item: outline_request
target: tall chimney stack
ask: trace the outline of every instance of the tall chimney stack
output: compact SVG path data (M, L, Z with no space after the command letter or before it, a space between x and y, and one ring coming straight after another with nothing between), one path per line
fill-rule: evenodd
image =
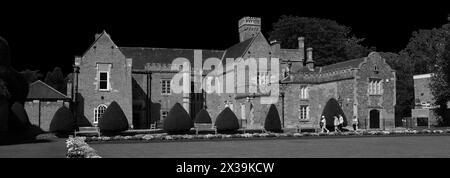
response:
M298 37L298 46L300 53L300 60L303 61L304 61L304 57L305 53L304 48L304 37Z
M306 65L310 71L314 71L314 67L313 54L313 48L309 47L308 49L307 47L307 56Z

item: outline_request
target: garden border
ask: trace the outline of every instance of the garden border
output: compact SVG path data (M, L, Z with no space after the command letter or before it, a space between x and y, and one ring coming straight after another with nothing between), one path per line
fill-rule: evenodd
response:
M203 135L179 135L157 134L139 134L132 136L99 137L87 137L86 142L94 144L111 144L134 143L155 143L168 142L166 143L175 142L191 142L214 141L235 141L258 140L292 139L312 139L335 138L350 138L373 137L391 137L414 136L450 136L450 129L444 130L436 130L434 131L425 129L421 131L414 130L402 131L365 131L353 132L355 131L340 133L265 133L243 134L236 134L232 135L220 134L215 135L211 134Z

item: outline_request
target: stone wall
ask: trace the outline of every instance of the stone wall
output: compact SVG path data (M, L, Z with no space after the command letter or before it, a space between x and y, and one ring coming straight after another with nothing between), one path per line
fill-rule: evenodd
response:
M370 116L369 114L371 110L376 110L380 111L380 128L391 128L395 127L395 110L394 110L396 102L395 89L395 73L385 61L378 53L371 53L361 65L356 77L357 87L356 94L358 111L357 116L359 120L359 128L370 128ZM383 81L383 93L380 95L369 95L368 91L369 81L371 78L378 79ZM374 70L376 65L379 71L377 74Z
M39 101L26 101L24 107L30 120L31 124L38 126L40 126L41 129L45 131L49 131L51 120L52 120L55 113L58 109L65 105L68 109L70 105L66 102L60 101L50 102L42 101L40 105L41 105L40 114L40 121L39 118Z

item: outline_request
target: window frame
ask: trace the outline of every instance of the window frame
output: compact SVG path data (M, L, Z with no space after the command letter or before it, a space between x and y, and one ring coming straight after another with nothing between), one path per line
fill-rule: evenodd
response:
M300 100L308 100L309 98L309 87L306 85L302 85L304 86L300 86L300 96L299 94Z
M173 94L171 92L171 79L161 79L161 95L169 95ZM167 84L164 84L165 83Z
M102 104L98 105L98 106L94 108L94 117L93 122L94 124L98 124L98 122L101 117L102 115L103 117L103 115L107 108L107 105L105 104ZM101 107L103 108L104 106L104 109L102 113L101 114L100 116L100 113L99 112Z
M98 81L98 85L99 91L110 91L110 76L109 78L110 72L108 71L99 71L98 74L99 78ZM101 75L102 73L106 73L106 81L101 79ZM106 87L104 90L101 86L102 81L103 82L106 82Z
M106 63L97 63L97 87L98 91L104 92L108 92L111 91L111 78L110 76L111 72L112 64ZM105 80L101 80L101 73L106 73L106 89L102 88L101 87L101 82ZM100 65L107 66L107 70L100 70Z
M308 121L309 119L309 105L300 105L299 108L299 120L302 121Z

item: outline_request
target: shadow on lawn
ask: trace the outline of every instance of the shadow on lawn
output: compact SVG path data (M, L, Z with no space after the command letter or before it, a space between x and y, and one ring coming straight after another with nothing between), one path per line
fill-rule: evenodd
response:
M4 132L0 133L0 146L3 145L23 144L28 143L38 143L47 142L51 141L46 138L41 139L37 139L37 136L44 133L39 127L32 125L27 128L27 129L19 131L8 132Z

